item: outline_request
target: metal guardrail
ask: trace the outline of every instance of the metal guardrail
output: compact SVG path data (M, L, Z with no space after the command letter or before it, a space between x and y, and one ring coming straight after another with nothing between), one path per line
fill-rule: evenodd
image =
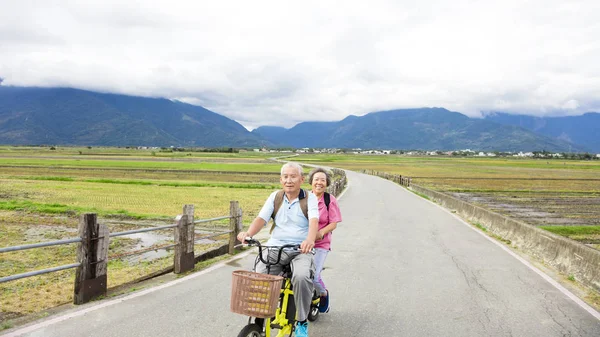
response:
M201 223L203 223L215 221L220 220L233 218L230 216L221 216L223 217L219 217L207 219L198 220L194 221L194 224Z
M114 233L110 233L108 237L112 237L123 236L133 234L145 232L155 231L172 228L177 227L177 224L172 224L174 225L169 225L157 227L140 229L121 232Z
M67 239L48 242L44 242L40 243L25 245L0 248L0 253L30 249L50 246L66 244L73 243L81 242L81 238L70 238L72 239Z
M82 238L69 238L71 239L58 240L46 242L25 245L0 248L0 253L12 252L30 249L61 245L81 242ZM29 277L35 276L63 270L79 267L80 263L71 264L60 266L29 272L3 277L0 278L0 283L2 283ZM177 227L177 224L176 224L162 226L149 228L145 228L127 231L113 233L109 233L109 237L113 237L124 236L134 234L169 229ZM145 253L145 252L161 249L166 249L177 246L177 243L168 245L156 247L152 247L126 254L111 257L108 261ZM233 218L230 216L223 216L207 219L203 219L194 221L194 224L199 223L204 223ZM230 230L220 232L194 239L194 242L226 234L232 233L233 232Z
M2 283L19 279L34 276L40 275L67 269L75 268L80 266L80 263L75 263L73 264L65 265L46 269L35 271L19 274L9 276L0 278L0 283Z

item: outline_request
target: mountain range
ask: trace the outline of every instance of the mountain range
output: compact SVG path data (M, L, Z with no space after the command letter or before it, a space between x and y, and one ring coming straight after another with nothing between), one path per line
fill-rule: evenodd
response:
M564 140L571 143L585 145L586 148L594 152L600 152L600 113L587 113L577 116L551 117L539 117L523 115L516 115L504 113L492 113L485 116L486 121L487 120L506 125L518 126L549 137Z
M565 117L569 123L554 119L509 115L501 113L491 114L479 119L441 108L404 109L374 112L361 116L351 115L338 122L302 122L291 128L264 126L250 132L237 122L202 107L162 98L151 98L105 93L69 88L12 87L0 85L0 144L38 144L128 146L235 147L257 147L261 146L403 149L440 150L472 149L487 151L567 151L571 152L592 151L600 152L600 127L599 114L593 113L575 117Z
M324 146L342 148L375 148L398 149L446 150L465 149L515 151L532 151L536 150L557 151L584 151L585 146L539 134L518 126L500 124L484 119L470 118L462 114L441 108L422 108L418 109L404 109L369 113L363 116L350 116L338 122L303 122L289 129L277 127L260 127L251 131L275 144L285 144L295 147L317 147Z
M45 88L0 86L0 144L50 144L124 146L133 145L158 146L235 147L252 147L270 144L259 137L251 133L240 124L223 116L202 107L162 98L151 98L102 93L69 88Z

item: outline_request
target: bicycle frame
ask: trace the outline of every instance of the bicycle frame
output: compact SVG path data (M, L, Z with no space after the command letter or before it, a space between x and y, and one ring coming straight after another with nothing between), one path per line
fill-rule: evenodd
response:
M270 337L273 327L280 329L276 336L277 337L283 337L292 333L294 325L294 320L288 319L288 305L290 304L290 300L294 294L289 271L285 272L284 281L280 294L279 304L273 320L270 318L265 319L265 337ZM269 259L269 253L268 249L273 247L262 247L259 241L252 239L245 240L251 245L258 246L259 252L257 260L262 262L269 267L280 263L282 254L286 248L298 249L300 245L286 245L278 248L277 259L273 263ZM263 248L267 248L267 262L263 258Z
M276 337L280 337L289 336L294 331L295 315L295 304L293 301L294 292L292 288L291 275L291 271L287 265L283 270L284 279L280 293L280 299L274 317L261 319L262 326L265 337L272 337L272 330L277 329L279 330ZM266 265L268 270L272 266L280 264L282 254L286 248L299 249L299 245L287 245L280 247L263 247L259 241L249 238L245 240L250 245L256 246L260 249L254 266L260 261ZM261 326L257 318L254 318L254 325L252 321L253 317L249 317L247 327L241 331L250 332L248 331L258 332L257 328ZM270 259L269 249L278 249L277 256L274 262ZM317 297L312 299L312 305L317 307L321 298ZM263 257L263 249L266 249L267 255L267 261ZM293 308L293 312L289 312L289 308ZM250 334L243 334L243 336L250 336Z
M275 318L272 322L270 318L266 319L265 325L266 333L266 337L271 337L271 324L273 324L280 327L277 337L282 337L291 334L293 326L293 322L290 322L287 317L287 311L288 305L291 295L293 295L293 291L291 288L291 278L284 278L284 286L281 291L282 296L279 307L278 306L276 313Z

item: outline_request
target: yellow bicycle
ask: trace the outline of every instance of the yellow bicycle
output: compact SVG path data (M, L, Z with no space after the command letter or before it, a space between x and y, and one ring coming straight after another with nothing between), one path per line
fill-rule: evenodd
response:
M259 241L247 237L245 241L251 246L259 247L259 253L255 261L254 270L259 261L267 265L267 270L276 265L281 265L283 271L278 275L259 274L254 272L240 271L234 271L234 283L232 287L232 299L231 308L233 312L244 314L249 316L247 325L242 328L237 337L271 337L274 330L278 330L277 337L290 336L294 333L296 311L293 288L291 282L292 270L289 264L280 264L282 255L289 249L299 249L300 245L268 246L262 246ZM311 305L308 320L313 321L318 320L320 297L315 289ZM262 251L266 251L266 260Z

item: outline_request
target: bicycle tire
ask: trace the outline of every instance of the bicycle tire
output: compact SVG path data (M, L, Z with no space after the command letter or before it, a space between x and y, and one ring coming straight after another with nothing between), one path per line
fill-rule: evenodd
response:
M312 296L310 308L307 319L312 322L313 322L317 320L320 313L319 306L318 304L315 305L314 301L318 299L319 297L319 293L315 290L313 293L313 298Z
M311 305L308 316L308 320L312 322L316 321L318 319L320 312L319 308L320 307Z
M249 324L244 327L240 332L237 337L261 337L262 335L262 329L259 325L255 324Z

